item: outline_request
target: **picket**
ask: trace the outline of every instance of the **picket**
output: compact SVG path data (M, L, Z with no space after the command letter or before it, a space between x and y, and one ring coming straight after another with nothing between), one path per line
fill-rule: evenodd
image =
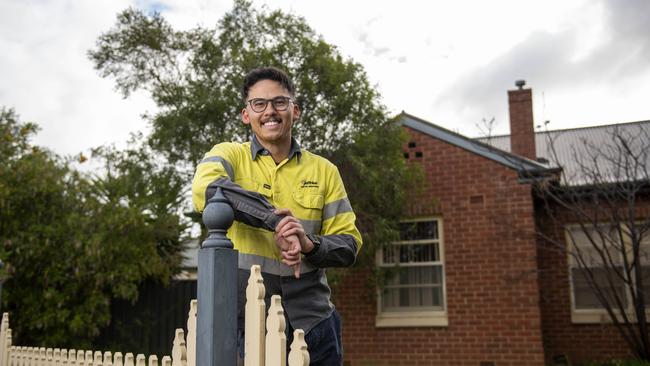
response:
M134 361L134 357L133 353L129 353L131 352L127 353L126 353L125 357L124 366L135 366Z
M158 359L156 355L150 355L149 358L148 362L148 366L158 366Z
M187 354L185 338L183 329L176 329L175 337L173 342L172 355L172 366L187 366Z
M113 366L124 366L123 361L123 354L120 352L116 352L113 358Z
M268 313L266 323L267 330L265 348L265 366L286 366L286 334L285 336L286 322L284 316L284 312L281 303L281 298L278 294L271 297L271 302Z
M188 331L187 338L187 365L196 365L196 340L197 316L198 304L196 299L190 301L190 308L188 316L187 327Z
M294 330L294 334L293 341L291 345L291 349L288 360L289 366L308 366L310 361L309 354L307 350L307 345L305 341L305 335L303 329Z
M258 265L252 265L250 274L246 291L245 320L245 347L244 366L251 366L264 365L265 349L265 335L264 328L265 320L264 316L265 308L265 304L264 300L265 294L265 289L261 272L261 267Z

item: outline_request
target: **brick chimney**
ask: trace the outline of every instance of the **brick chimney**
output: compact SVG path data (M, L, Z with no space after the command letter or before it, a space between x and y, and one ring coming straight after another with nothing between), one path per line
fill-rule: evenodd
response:
M516 80L515 85L519 88L516 90L509 90L508 93L511 141L511 152L536 161L536 152L532 102L532 93L531 89L524 89L525 80Z

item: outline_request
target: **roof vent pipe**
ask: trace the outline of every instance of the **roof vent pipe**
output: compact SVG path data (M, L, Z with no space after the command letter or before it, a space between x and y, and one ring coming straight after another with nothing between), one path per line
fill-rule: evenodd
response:
M517 86L519 90L522 90L525 85L526 85L526 81L522 79L515 81L515 86Z

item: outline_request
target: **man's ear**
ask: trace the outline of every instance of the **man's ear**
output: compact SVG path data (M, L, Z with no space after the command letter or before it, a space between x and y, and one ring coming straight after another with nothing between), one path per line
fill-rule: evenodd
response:
M250 125L250 116L247 110L247 108L243 108L241 112L241 118L244 124L248 125L249 123Z
M295 103L293 103L293 119L294 121L298 120L301 114L301 111L299 105Z

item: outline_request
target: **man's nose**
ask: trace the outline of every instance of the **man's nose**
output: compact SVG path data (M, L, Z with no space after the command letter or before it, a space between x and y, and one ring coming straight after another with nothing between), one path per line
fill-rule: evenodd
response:
M266 107L263 113L266 114L273 114L277 112L274 105L273 104L272 100L268 100L267 103Z

